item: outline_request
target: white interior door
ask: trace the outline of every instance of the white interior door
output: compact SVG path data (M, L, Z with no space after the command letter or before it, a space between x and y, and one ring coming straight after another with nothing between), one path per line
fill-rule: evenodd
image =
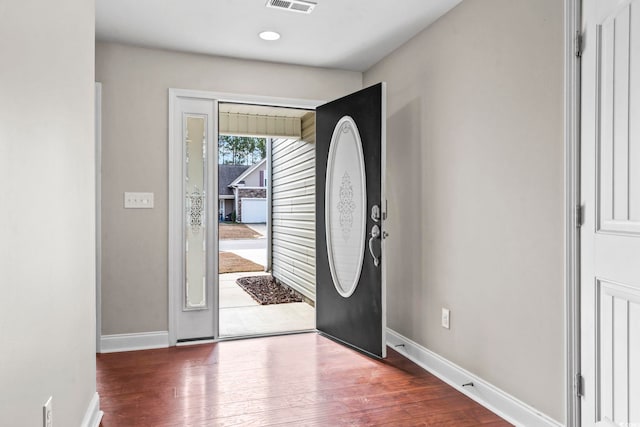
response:
M214 338L217 330L216 289L218 264L217 259L217 131L216 126L217 102L213 100L178 97L173 108L173 133L170 145L171 171L172 176L170 193L175 195L171 200L173 212L171 219L175 224L177 241L170 242L171 249L177 252L173 259L179 261L170 266L171 283L173 287L176 336L177 341Z
M581 198L584 211L584 223L581 230L581 366L584 381L584 394L582 402L582 425L640 425L640 0L584 0L583 5L583 28L585 44L582 60Z

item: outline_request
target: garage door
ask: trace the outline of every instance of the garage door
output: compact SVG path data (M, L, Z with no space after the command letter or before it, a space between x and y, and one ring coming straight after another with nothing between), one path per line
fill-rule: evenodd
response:
M266 223L267 217L267 202L265 198L241 198L241 222L246 223Z

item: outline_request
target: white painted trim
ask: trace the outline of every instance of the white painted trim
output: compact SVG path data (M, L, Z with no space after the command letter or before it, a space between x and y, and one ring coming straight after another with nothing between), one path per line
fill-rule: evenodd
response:
M518 426L535 427L559 427L561 424L500 389L413 341L390 329L387 329L387 345L431 373L454 388L506 420ZM463 387L462 385L470 382L474 383L472 387Z
M267 214L266 227L267 249L267 257L265 269L266 272L272 272L272 266L273 255L272 250L272 219L273 209L272 202L273 198L272 181L272 144L273 138L270 137L266 139L266 162L267 167L266 171L267 179L266 193L267 197Z
M259 162L253 165L246 170L233 181L233 182L229 184L229 187L236 186L238 186L238 183L243 180L247 177L264 163L265 163L267 159L266 157ZM254 188L252 187L241 187L244 188ZM255 187L258 188L265 188L263 187Z
M95 86L95 146L95 244L96 248L95 259L96 264L95 271L96 278L95 293L96 319L96 352L100 352L101 347L100 342L102 318L101 314L101 285L102 261L101 218L101 194L102 182L101 178L102 162L102 84L96 81Z
M580 77L581 67L580 60L575 54L575 43L576 37L581 28L581 0L564 0L565 19L564 26L564 154L565 159L564 170L564 280L565 305L564 310L564 341L565 375L564 385L565 391L565 422L568 427L580 426L580 402L575 385L575 379L580 370L580 282L580 234L576 222L575 210L580 201L580 158L579 154L580 138Z
M386 180L387 164L387 82L381 82L382 86L381 107L382 107L381 116L381 202L380 209L382 213L380 222L381 226L381 297L382 319L382 335L381 339L382 345L382 356L384 359L387 355L387 253L385 232L386 232L385 222L388 218L387 203L387 184Z
M151 349L164 348L169 347L169 335L168 331L151 332L124 334L105 335L101 337L101 353L106 353L130 351Z
M181 172L182 152L180 145L174 136L176 131L175 126L175 112L177 108L178 96L169 89L168 143L168 270L168 281L167 285L168 299L168 334L169 344L174 346L177 341L177 319L176 306L178 297L175 289L177 283L181 283L182 241L182 188Z
M322 100L316 100L287 98L264 96L218 92L170 88L169 91L170 97L176 97L195 98L215 100L219 102L227 102L257 105L283 107L305 109L315 110L316 107L327 102Z
M219 163L219 152L218 148L219 132L219 101L213 100L214 113L212 117L212 138L208 138L208 151L210 154L208 160L207 167L209 171L208 182L208 187L211 193L208 204L209 215L205 214L207 221L208 232L207 239L207 265L211 267L206 270L207 281L214 284L211 289L212 299L213 336L216 337L219 335L219 277L219 235L218 216L216 202L218 200L219 192L218 185L219 171L218 167Z
M93 396L86 411L82 421L80 427L99 427L101 421L103 416L103 411L100 410L100 404L99 395L96 391Z

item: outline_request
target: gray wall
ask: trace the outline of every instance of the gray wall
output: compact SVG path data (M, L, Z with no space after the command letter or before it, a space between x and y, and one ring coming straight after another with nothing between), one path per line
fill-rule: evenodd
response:
M563 420L563 156L562 88L563 4L556 0L467 0L364 74L365 86L384 80L388 82L388 113L389 252L388 326L558 420ZM440 307L451 308L451 330L440 327Z
M103 83L103 158L102 219L103 256L102 299L102 334L112 334L167 330L167 177L168 87L271 96L328 100L362 88L362 73L211 57L103 43L96 45L96 80ZM151 191L155 193L155 210L123 210L122 201L124 191Z
M79 426L96 390L95 369L95 298L94 83L94 2L85 0L2 0L0 6L0 168L0 313L0 426L42 426L42 405L52 395L55 426Z

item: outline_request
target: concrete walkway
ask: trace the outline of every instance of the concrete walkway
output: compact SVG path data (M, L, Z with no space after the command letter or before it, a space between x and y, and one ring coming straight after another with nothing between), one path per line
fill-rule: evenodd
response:
M231 252L241 257L249 260L259 265L266 266L267 260L267 256L266 239L238 239L234 240L219 240L219 251Z
M219 240L219 251L231 252L239 256L249 260L259 265L266 266L267 262L267 251L266 224L244 224L263 236L255 239L223 239Z
M267 305L260 305L255 301L241 288L234 282L237 278L242 277L269 274L267 273L229 273L220 275L219 287L220 305L219 315L220 323L219 331L221 337L253 335L315 329L315 309L305 302Z
M258 233L262 235L263 238L266 238L267 230L266 224L264 223L257 223L255 224L244 224L248 227L252 229Z

